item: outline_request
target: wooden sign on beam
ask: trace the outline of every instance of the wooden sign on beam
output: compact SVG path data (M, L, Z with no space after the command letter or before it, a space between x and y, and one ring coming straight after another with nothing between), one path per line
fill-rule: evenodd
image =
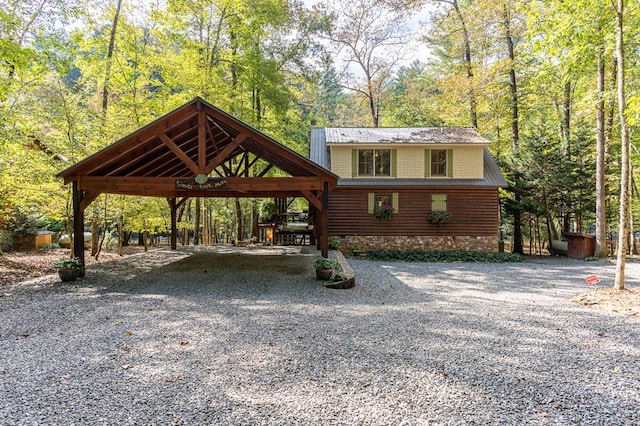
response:
M211 190L215 189L224 188L228 183L228 179L221 177L208 177L200 174L195 177L190 179L176 179L175 184L175 189L182 190Z

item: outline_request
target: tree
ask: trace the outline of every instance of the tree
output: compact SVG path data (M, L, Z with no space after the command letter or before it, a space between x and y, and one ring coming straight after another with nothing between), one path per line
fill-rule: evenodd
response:
M340 73L341 86L361 95L366 103L373 127L378 127L381 119L381 108L385 91L392 77L392 72L399 60L403 58L403 47L407 42L407 31L403 25L402 14L390 8L382 2L374 0L339 0L333 4L335 23L328 37L333 42L338 56L343 55L342 61L344 65Z
M616 46L617 68L618 73L617 78L617 93L621 140L621 158L619 220L617 253L615 282L614 287L619 290L625 289L625 268L628 245L627 240L628 236L629 210L629 200L630 162L629 153L630 145L629 132L626 115L627 103L625 92L625 52L624 29L625 5L624 0L617 0L616 13Z
M459 5L458 0L434 0L438 3L450 5L454 12L462 35L461 45L464 53L463 58L464 66L466 70L468 82L469 114L471 124L474 128L478 128L477 107L476 93L474 87L474 74L472 58L472 52L471 41L466 19Z
M509 63L509 83L511 95L511 99L510 104L512 113L511 117L512 133L512 148L514 152L518 150L519 136L519 109L517 83L515 67L515 59L514 46L511 29L511 13L506 2L503 6L503 17L504 35L506 43ZM519 210L514 211L514 233L513 252L523 254L521 220L521 218ZM515 179L515 185L518 186L520 177L516 170ZM516 204L520 202L520 194L517 190L515 200Z

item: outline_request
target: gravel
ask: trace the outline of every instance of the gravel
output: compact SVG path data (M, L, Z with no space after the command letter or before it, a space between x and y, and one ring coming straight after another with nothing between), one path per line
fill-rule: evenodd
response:
M640 423L640 319L572 304L571 297L588 290L583 277L596 273L604 286L612 286L616 266L606 262L586 262L549 258L533 258L514 264L409 263L350 261L356 275L356 287L349 290L326 289L312 271L314 255L292 247L244 249L193 247L176 251L159 250L89 267L85 279L63 284L53 275L4 288L0 303L0 420L1 424L151 424L166 425L219 424L390 425L491 424L632 425ZM636 286L640 275L640 264L629 263L626 284Z

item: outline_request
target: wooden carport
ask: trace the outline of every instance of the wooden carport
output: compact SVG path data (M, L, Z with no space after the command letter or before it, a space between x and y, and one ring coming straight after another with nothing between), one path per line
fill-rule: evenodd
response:
M65 182L73 184L74 235L84 235L84 211L101 193L108 193L167 198L171 212L171 248L175 250L177 245L176 211L190 197L223 197L273 198L305 197L316 210L314 232L323 256L327 257L328 245L327 225L329 193L337 184L337 176L305 157L200 98L195 99L58 174ZM74 238L74 252L84 261L83 238Z

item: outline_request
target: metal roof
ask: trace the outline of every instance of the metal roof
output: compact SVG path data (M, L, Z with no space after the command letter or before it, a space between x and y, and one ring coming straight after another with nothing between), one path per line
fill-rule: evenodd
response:
M326 143L326 137L325 128L312 127L310 135L310 159L321 166L325 168L330 170L329 154L329 150Z
M335 144L474 144L489 145L490 141L479 135L476 129L471 127L435 127L433 128L325 128L326 142L328 145Z

